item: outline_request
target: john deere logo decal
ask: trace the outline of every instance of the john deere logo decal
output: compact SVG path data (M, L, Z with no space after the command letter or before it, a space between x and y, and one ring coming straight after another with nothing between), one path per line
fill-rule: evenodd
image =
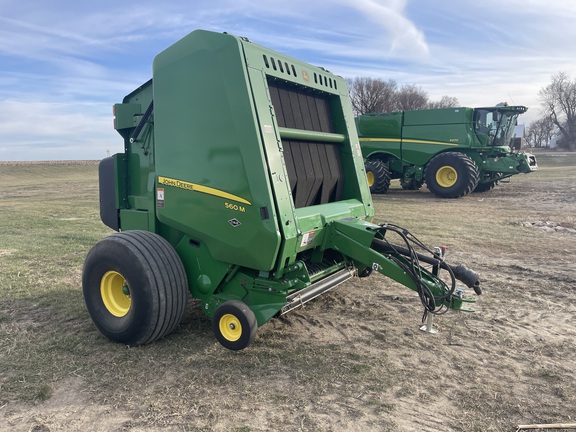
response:
M242 204L251 205L249 201L241 197L214 188L185 181L181 180L158 176L158 184L202 193L230 200L233 200Z

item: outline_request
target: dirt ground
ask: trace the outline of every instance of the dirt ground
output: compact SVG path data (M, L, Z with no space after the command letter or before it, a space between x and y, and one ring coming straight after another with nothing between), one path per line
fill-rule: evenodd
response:
M559 177L543 181L535 173L484 194L474 194L459 200L438 200L425 191L394 191L374 199L379 219L411 226L416 234L428 225L427 239L440 238L449 244L448 261L463 262L480 273L484 290L472 314L450 312L434 320L440 333L432 335L419 330L422 309L416 294L378 275L352 280L281 319L275 319L260 328L254 345L239 353L227 352L214 341L208 324L193 301L181 327L167 339L134 350L103 342L93 329L79 335L78 346L96 341L112 351L103 353L102 361L125 369L126 378L109 380L104 372L96 376L81 368L52 384L51 397L38 404L25 404L0 397L0 431L13 431L411 431L514 431L519 424L576 423L576 182ZM416 222L416 214L427 215L430 223ZM401 208L400 220L395 219L394 206Z

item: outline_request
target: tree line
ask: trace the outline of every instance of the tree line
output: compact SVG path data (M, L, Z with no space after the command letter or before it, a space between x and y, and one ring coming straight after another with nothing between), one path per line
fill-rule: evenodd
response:
M397 82L393 79L385 80L377 78L361 77L347 80L352 104L355 115L360 115L370 113L375 113L422 109L455 107L459 105L458 99L454 97L444 96L438 101L432 101L423 89L413 84L406 84L399 86Z
M526 132L526 143L532 147L547 147L553 137L557 137L557 143L558 147L570 150L576 150L576 79L572 79L564 72L560 72L552 76L550 84L539 91L539 99L542 105L542 116L530 124ZM377 78L363 77L347 79L352 105L355 115L370 113L390 112L407 110L454 107L459 106L458 98L444 95L439 101L430 100L429 95L422 88L412 84L399 85L394 79L385 80Z
M570 150L576 150L576 79L572 79L564 72L560 72L552 76L550 84L540 90L539 95L539 99L542 105L542 116L537 120L532 122L528 128L526 134L526 139L529 146L536 147L547 147L553 137L558 137L557 144L559 148Z

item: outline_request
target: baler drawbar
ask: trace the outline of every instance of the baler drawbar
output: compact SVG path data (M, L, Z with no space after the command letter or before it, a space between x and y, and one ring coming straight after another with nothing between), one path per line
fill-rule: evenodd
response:
M190 294L210 319L215 337L227 349L238 350L247 347L254 339L258 327L274 317L285 314L351 278L378 272L419 293L427 317L450 310L470 311L466 304L476 301L456 286L457 279L480 295L479 275L463 266L446 264L443 248L428 248L407 230L392 224L377 224L345 80L329 72L255 44L244 38L198 30L172 45L154 59L153 77L114 106L114 127L124 139L124 151L102 160L99 167L100 215L103 223L117 232L101 240L88 252L83 271L83 292L88 310L97 329L111 340L130 345L148 344L174 331L184 315ZM399 244L390 242L392 235L400 239Z

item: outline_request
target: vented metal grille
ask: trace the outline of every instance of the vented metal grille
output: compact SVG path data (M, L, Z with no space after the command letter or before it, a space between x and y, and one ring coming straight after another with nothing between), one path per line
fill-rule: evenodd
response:
M283 139L282 144L295 207L298 208L327 203L341 200L344 177L339 149L339 144L331 142ZM269 80L269 88L279 127L317 132L334 133L334 129L329 101L330 95L318 92L312 93L303 89L294 87L282 82Z

